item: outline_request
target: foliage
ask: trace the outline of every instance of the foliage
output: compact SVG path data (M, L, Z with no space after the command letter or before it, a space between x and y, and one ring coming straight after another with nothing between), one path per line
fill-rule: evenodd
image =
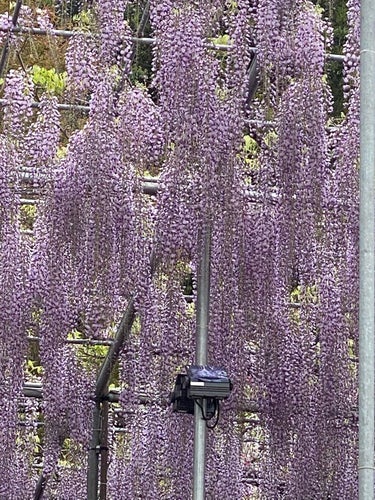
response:
M32 78L34 85L49 93L53 95L61 95L64 91L66 87L66 73L58 74L54 68L50 69L44 68L37 65L34 65L31 70Z

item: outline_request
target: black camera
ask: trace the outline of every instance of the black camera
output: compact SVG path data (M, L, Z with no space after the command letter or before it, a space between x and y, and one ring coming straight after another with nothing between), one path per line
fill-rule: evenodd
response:
M219 367L204 365L193 365L187 368L187 374L178 374L176 380L173 392L170 395L170 404L173 404L173 411L179 413L194 414L195 401L202 412L202 418L205 420L211 420L217 413L217 419L219 412L219 401L228 398L233 387L231 382L225 370Z

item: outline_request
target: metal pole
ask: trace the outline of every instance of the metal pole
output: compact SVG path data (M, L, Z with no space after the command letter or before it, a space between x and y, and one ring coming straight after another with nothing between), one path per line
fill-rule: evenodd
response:
M87 487L87 500L97 500L98 496L98 487L99 465L100 446L101 424L101 402L97 400L93 413L93 424L92 435L88 455L88 464Z
M8 35L4 44L0 60L0 77L2 76L4 68L6 64L8 57L10 42L10 33L13 29L7 29L8 33ZM15 27L17 23L22 4L22 0L17 0L14 10L11 23L12 23L12 27Z
M0 28L0 32L8 31L13 33L48 36L56 36L65 38L69 38L75 35L89 35L93 33L85 31L73 31L58 29L49 30L29 27L17 27L15 26L11 28ZM136 36L131 38L132 41L149 45L155 44L158 40L154 38ZM234 45L222 44L217 44L209 43L207 47L217 50L227 51L232 49ZM336 54L326 53L325 56L327 60L332 60L342 62L344 61L344 56L340 54ZM250 47L247 49L254 53L258 52L256 47ZM142 28L142 19L139 27Z
M359 500L374 500L374 494L374 323L374 296L375 282L374 278L375 266L374 254L375 234L374 218L375 182L375 64L375 2L371 0L361 0L361 44L360 67L360 290L359 313L359 465Z
M34 500L41 500L43 496L43 493L45 488L46 482L46 478L41 474L38 480L34 494Z
M92 435L88 457L87 488L87 500L97 500L98 496L99 460L99 456L101 452L101 412L102 400L106 395L110 376L119 356L124 343L129 336L135 315L134 298L131 298L117 330L116 335L98 374L95 391L95 407L93 411L93 422Z
M197 319L196 342L196 365L207 365L207 344L208 334L209 312L210 278L210 259L211 237L211 228L208 222L202 231L201 258L198 269L197 284ZM206 440L206 422L202 418L201 410L195 401L194 416L194 452L193 475L193 500L205 500L205 462Z
M108 426L109 408L109 404L108 400L104 400L102 403L101 434L101 450L100 473L99 496L99 500L107 500L107 485L108 463L109 456L108 443Z
M111 373L114 366L117 361L124 343L128 338L133 324L135 313L134 298L130 298L128 305L119 325L113 342L108 351L108 353L103 363L97 378L95 393L95 396L100 398L105 394Z

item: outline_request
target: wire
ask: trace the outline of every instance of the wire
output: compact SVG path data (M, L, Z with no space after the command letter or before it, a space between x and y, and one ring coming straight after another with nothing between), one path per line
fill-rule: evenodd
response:
M214 424L213 425L209 425L208 421L206 421L206 426L207 428L212 430L213 429L217 426L219 420L220 414L220 406L219 401L215 400L216 412L215 410L216 415L216 419Z
M219 420L220 412L220 408L219 401L215 399L213 400L214 402L214 406L215 408L214 413L211 417L207 417L205 414L203 406L199 401L198 399L195 399L195 401L201 410L202 415L202 419L206 421L206 427L209 429L214 429L217 425ZM213 419L216 414L216 419L214 424L209 426L208 422ZM206 398L201 398L204 399Z

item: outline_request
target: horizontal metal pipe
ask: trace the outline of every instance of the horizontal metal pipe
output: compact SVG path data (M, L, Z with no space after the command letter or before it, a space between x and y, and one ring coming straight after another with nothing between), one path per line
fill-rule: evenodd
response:
M28 397L32 397L38 399L43 399L43 387L41 383L36 383L26 382L23 386L23 392L24 396ZM114 403L119 402L120 392L117 390L110 390L107 394L103 394L102 398L110 402Z
M54 30L56 29L49 30L37 28L16 27L10 28L0 28L0 31L5 32L9 32L13 33L37 35L50 36L55 36L67 38L73 37L75 35L79 34L86 35L90 33L86 32L63 30ZM233 49L235 45L229 44L222 44L208 43L207 46L213 49L227 51ZM155 38L145 37L131 37L132 41L138 43L149 44L153 44L157 41ZM342 62L344 61L344 56L340 54L333 54L327 53L326 56L327 59ZM255 52L257 51L256 47L249 47L249 50Z
M336 54L328 53L326 55L326 59L333 61L342 62L345 60L345 56L340 54Z
M110 339L102 339L104 340L97 339L81 338L79 339L67 339L66 338L65 343L75 345L101 346L111 346L114 340ZM27 339L28 340L32 342L39 342L41 338L34 336L28 336Z
M57 108L58 110L67 111L78 111L87 112L91 109L88 105L70 104L63 103L61 104L57 104ZM39 103L35 102L32 106L37 108L39 107Z
M18 420L17 425L21 427L34 428L38 428L46 426L44 421L35 421L35 420L31 422L19 421Z
M20 200L20 204L23 205L36 205L38 201L36 199L22 198Z
M154 178L149 179L141 180L142 192L145 194L154 196L157 195L158 190L160 186L159 180ZM256 203L264 201L264 195L260 192L250 188L247 188L246 191L249 201ZM25 204L29 204L28 197L35 195L37 195L37 191L31 186L29 187L25 186L25 188L18 191L24 196ZM21 182L26 183L33 184L33 177L32 173L26 172L21 172ZM275 191L270 191L267 195L267 199L269 199L276 202L279 198L277 191L273 190Z
M57 108L58 110L67 111L77 111L88 112L91 108L87 105L83 105L75 104L63 103L61 104L57 104ZM0 106L4 106L8 105L8 100L1 97L0 102ZM41 103L39 102L33 102L31 105L32 108L36 108L37 109L41 107Z
M55 36L65 38L70 38L76 35L90 35L91 33L86 31L84 32L77 30L50 29L44 29L32 27L21 27L17 26L8 28L0 27L0 32L7 32L19 34L25 34L45 36ZM146 37L132 37L131 39L133 42L137 42L147 44L151 44L155 43L155 39Z
M142 405L159 405L166 408L169 404L169 399L165 398L150 398L149 396L140 394L136 403ZM42 387L32 387L33 384L25 383L23 390L25 396L32 397L39 399L43 399L43 392ZM238 413L259 413L260 409L257 401L251 400L241 405L238 409ZM110 403L120 403L120 396L121 392L119 390L113 389L102 395L102 399L104 399ZM345 419L352 421L358 418L358 407L351 407L347 409L348 413L345 415ZM114 408L115 414L132 414L135 412L131 409L119 408Z
M43 389L40 383L37 388L34 384L28 383L24 383L23 390L24 396L31 397L38 399L43 399ZM139 395L138 402L139 405L153 405L158 404L164 407L169 405L169 399L165 398L151 398L146 395ZM102 400L105 400L111 403L119 403L121 391L113 389L115 390L111 390L106 394L103 392L101 396L100 396ZM237 410L241 412L255 413L259 412L259 407L256 401L250 401ZM120 409L119 408L118 413L127 413L126 410Z
M31 196L38 195L37 190L30 186L29 187L25 186L18 190L19 194L23 195L23 198L20 199L20 205L24 204L29 205L38 203L38 200L34 198L28 198ZM149 195L156 195L159 187L158 182L154 180L142 180L141 183L143 193ZM28 173L21 173L21 182L26 183L33 184L33 178L32 174Z
M158 181L143 181L142 184L143 193L145 194L152 195L156 195L158 190Z
M35 388L30 388L26 386L24 386L23 390L23 394L24 396L38 399L42 399L43 397L43 393L42 388L39 389Z

